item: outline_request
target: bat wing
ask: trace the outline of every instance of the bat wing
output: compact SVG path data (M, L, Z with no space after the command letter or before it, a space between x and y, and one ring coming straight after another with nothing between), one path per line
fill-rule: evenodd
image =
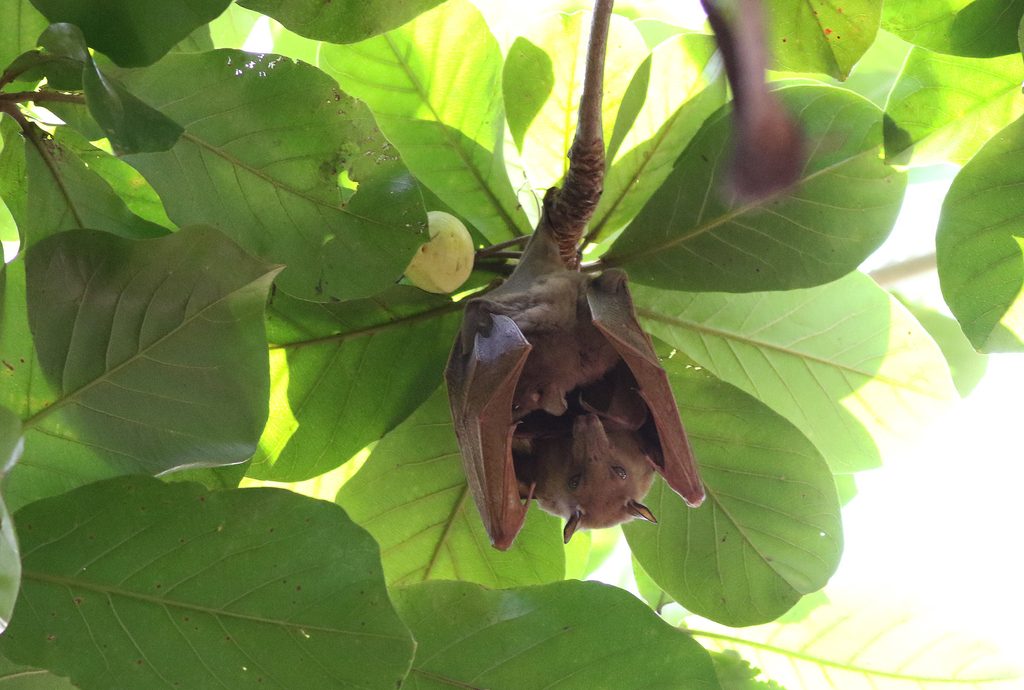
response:
M706 496L688 439L665 371L659 362L650 340L638 323L624 273L613 269L605 272L592 281L587 297L595 326L602 331L633 373L639 385L639 392L647 404L654 419L664 459L664 465L654 464L670 486L692 507L699 506Z
M449 399L468 483L492 545L503 551L509 548L523 524L529 503L523 504L520 498L514 468L511 445L513 431L512 408L513 394L531 346L511 318L490 314L482 302L473 302L467 308L463 330L455 344L446 371Z

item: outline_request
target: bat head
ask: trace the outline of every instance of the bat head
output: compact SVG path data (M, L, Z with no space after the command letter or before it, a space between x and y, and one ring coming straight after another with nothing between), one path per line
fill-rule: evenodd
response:
M572 439L547 439L537 443L535 449L541 470L533 493L542 509L567 520L564 536L566 542L576 530L609 527L640 517L655 521L650 512L641 502L654 481L654 464L638 444L635 434L623 431L607 431L596 413L578 415L573 424Z

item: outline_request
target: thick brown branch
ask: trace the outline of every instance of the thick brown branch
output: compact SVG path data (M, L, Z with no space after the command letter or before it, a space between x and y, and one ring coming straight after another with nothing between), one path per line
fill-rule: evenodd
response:
M578 115L577 131L568 155L570 164L561 189L553 187L545 194L541 219L537 230L551 234L558 242L562 259L571 268L579 268L577 246L601 196L605 169L605 152L603 139L602 106L605 53L613 4L613 0L595 0L583 90Z

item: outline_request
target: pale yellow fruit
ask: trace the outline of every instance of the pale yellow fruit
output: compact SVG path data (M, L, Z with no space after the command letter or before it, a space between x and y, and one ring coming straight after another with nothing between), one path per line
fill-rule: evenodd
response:
M472 270L474 261L474 249L471 236L462 222L450 214L438 211L430 211L428 215L430 241L420 247L405 272L406 277L418 287L432 293L451 293L458 289L468 278Z

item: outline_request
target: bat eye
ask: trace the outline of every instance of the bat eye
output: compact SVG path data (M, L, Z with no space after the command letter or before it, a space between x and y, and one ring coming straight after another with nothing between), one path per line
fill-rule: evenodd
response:
M568 482L569 489L575 491L578 487L581 480L582 473L571 476Z
M624 468L617 466L613 466L612 469L615 473L616 472L620 479L625 480L627 479L627 474Z

